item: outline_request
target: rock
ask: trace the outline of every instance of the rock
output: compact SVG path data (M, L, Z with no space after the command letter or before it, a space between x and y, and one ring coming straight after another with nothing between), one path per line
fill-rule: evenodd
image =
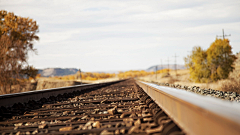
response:
M43 129L43 128L47 127L47 124L43 124L38 126L39 129Z
M129 117L131 118L136 117L137 117L136 113L132 113Z
M24 125L26 126L30 126L31 124L32 123L28 122Z
M123 113L123 110L121 109L117 109L118 114L119 113Z
M63 127L58 130L60 131L70 131L74 128L71 126L67 126L69 127Z
M121 123L117 123L115 126L115 128L117 128L121 126Z
M131 127L133 124L133 122L131 121L127 122L126 123L126 127Z
M23 123L16 123L18 124L14 124L14 126L22 126Z
M142 117L144 118L148 117L152 117L152 114L148 113L149 114L144 114L143 112Z
M125 116L124 112L123 114L121 114L120 118L124 118Z
M108 120L109 119L115 118L115 116L108 116Z
M162 132L163 128L163 125L161 125L156 128L150 129L146 129L146 133L149 134L155 133L158 132Z
M124 128L120 130L120 132L121 134L125 134L126 130Z
M88 121L85 125L85 127L91 126L93 122L94 121Z
M100 109L94 109L95 113L95 114L99 113Z
M68 120L70 122L77 119L77 117L73 117Z
M134 119L132 118L124 118L123 121L125 122L132 121L133 123Z
M119 135L120 134L120 130L118 129L116 130L115 131L115 135Z
M151 117L149 118L143 118L143 121L152 121L154 119Z
M103 114L108 114L108 111L104 111Z
M42 107L46 107L48 109L52 108L51 107L51 105L47 105Z
M16 135L20 135L21 133L19 130L16 134Z
M103 130L100 134L101 135L114 135L114 133L112 132L108 132L107 130Z
M106 102L108 100L104 99L106 100L102 100L101 103L101 104Z
M65 111L61 114L64 116L64 115L68 115L69 111Z
M96 128L100 128L101 126L99 121L95 121L97 122L94 122L92 126Z
M88 115L86 115L81 118L82 119L87 119L88 117Z
M92 126L88 126L87 130L88 129L91 130L92 128Z
M117 112L117 106L116 106L113 108L108 110L108 113L112 115L116 114Z
M128 132L128 134L137 133L139 133L139 127L138 126L134 126L130 128Z
M32 134L38 134L38 129L37 129L33 131Z
M161 125L165 125L173 120L170 119L168 119L160 121Z
M76 130L82 130L82 129L84 126L83 125L79 125L78 129Z
M141 124L141 120L139 119L135 121L134 124L136 126L140 126Z

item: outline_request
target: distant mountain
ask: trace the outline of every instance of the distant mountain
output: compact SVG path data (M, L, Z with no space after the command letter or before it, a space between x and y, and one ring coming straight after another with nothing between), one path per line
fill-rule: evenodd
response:
M77 74L75 73L79 70L75 68L47 68L42 70L40 69L39 68L38 73L41 74L42 77L59 76L63 76L66 75Z
M43 77L61 76L76 74L78 70L77 68L48 68L44 69L39 69L38 72ZM153 66L152 66L145 70L146 71L156 71L156 66L158 70L168 68L168 65L163 65L161 68L161 65L157 65ZM104 71L106 72L101 71L101 72L99 71L98 73L116 73L116 74L120 71ZM177 69L187 69L183 66L185 65L177 65ZM172 65L169 65L170 70L171 69L175 69L175 65L174 64L170 64Z
M145 70L149 72L152 71L156 71L156 66L157 66L157 70L159 70L163 69L168 68L168 65L161 65L163 66L159 65L155 65L153 66L152 66ZM177 69L185 69L187 68L183 65L177 65ZM175 64L169 64L169 68L171 69L175 69Z

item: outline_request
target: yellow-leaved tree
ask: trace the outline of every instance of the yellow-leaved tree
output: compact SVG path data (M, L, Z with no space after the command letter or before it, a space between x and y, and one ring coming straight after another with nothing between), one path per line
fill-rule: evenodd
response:
M33 47L33 42L39 39L39 38L36 34L38 31L38 26L36 22L29 18L22 17L18 16L13 13L5 11L6 10L1 10L0 13L0 92L4 94L4 93L11 93L11 86L11 85L15 85L21 83L18 81L25 76L27 75L19 74L23 71L21 70L27 71L29 68L32 71L33 68L28 66L27 60L29 51L36 51ZM31 75L36 75L35 71L34 73L31 73ZM6 89L10 89L10 91L7 92Z
M209 68L211 71L211 80L214 81L228 78L229 73L234 70L233 63L236 59L236 56L232 54L232 48L229 43L229 40L227 39L216 39L207 50L207 60Z
M207 50L204 50L200 47L194 47L190 55L188 55L185 59L185 63L186 67L190 70L190 77L193 81L202 83L209 82L218 81L216 80L224 79L228 78L229 73L234 70L233 63L236 58L232 53L230 44L228 39L216 39Z
M210 77L210 70L208 69L207 60L206 62L207 56L207 54L205 50L204 50L200 47L194 47L192 51L191 55L190 55L186 58L185 59L186 66L190 71L190 78L196 82L207 82L209 77Z

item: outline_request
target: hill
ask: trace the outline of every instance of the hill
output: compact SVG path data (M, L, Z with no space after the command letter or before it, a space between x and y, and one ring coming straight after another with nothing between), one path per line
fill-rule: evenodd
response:
M75 68L48 68L41 70L40 68L38 72L43 77L58 76L62 76L66 75L77 74L75 73L79 70Z
M157 70L159 70L163 69L168 68L168 65L161 65L163 66L159 65L155 65L153 66L152 66L145 70L149 72L152 71L156 71L156 66L157 66ZM183 65L177 65L177 69L185 69L187 68ZM169 64L169 68L171 69L175 69L175 64Z

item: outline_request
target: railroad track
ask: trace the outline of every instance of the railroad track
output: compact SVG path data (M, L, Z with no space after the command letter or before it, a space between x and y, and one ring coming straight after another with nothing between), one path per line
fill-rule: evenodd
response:
M203 134L221 134L225 135L234 134L232 135L240 134L240 108L239 103L223 101L209 97L199 95L179 89L161 86L154 84L129 79L127 80L89 85L84 85L60 88L14 94L0 95L0 133L3 134L102 134L160 134L164 135Z
M84 89L80 86L70 93L63 93L62 95L50 96L47 98L43 97L38 100L31 100L26 103L14 103L14 105L10 107L6 107L2 106L0 112L1 116L0 127L0 133L3 134L102 134L162 134L183 135L184 133L156 103L137 85L134 80L126 80L116 83L111 83L103 85L95 85L94 87L90 85L86 85ZM40 93L24 93L29 97L34 97L41 98L35 95ZM12 97L14 99L19 97L13 94L8 96L5 100ZM55 89L55 93L60 92ZM21 98L25 98L23 94ZM87 86L91 86L89 89Z

